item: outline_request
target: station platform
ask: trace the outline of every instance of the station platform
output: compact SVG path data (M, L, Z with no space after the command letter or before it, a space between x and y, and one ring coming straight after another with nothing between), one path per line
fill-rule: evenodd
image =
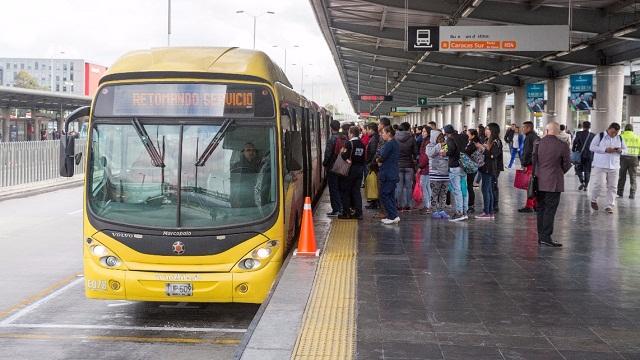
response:
M258 315L237 358L286 359L626 359L640 359L640 236L640 204L622 197L613 215L590 210L588 193L579 191L573 171L566 175L566 192L562 195L553 239L564 244L562 248L538 247L535 214L517 213L525 200L525 192L512 188L514 171L505 171L500 177L500 210L495 220L471 220L459 223L432 219L415 211L402 213L399 225L383 225L370 210L362 221L329 219L324 216L328 209L326 195L316 209L314 219L320 235L323 252L319 259L291 258L270 298ZM476 188L478 209L482 197Z

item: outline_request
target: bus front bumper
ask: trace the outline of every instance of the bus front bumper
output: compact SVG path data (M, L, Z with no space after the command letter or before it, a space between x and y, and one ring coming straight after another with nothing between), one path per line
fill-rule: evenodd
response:
M178 302L224 302L263 303L281 266L280 262L269 262L261 269L249 272L204 273L156 272L121 270L107 269L92 261L84 261L85 289L86 298L95 299L143 301ZM185 284L190 284L190 295L172 295L168 294L170 288L174 289Z

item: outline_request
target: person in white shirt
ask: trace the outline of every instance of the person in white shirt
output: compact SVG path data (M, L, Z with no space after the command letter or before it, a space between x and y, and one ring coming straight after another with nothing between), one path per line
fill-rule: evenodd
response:
M607 204L605 210L608 214L613 214L614 203L616 194L618 173L620 166L620 154L626 153L627 149L621 136L619 136L620 124L613 122L606 131L596 135L590 145L590 149L594 154L594 158L592 164L593 168L591 174L592 181L594 185L592 189L591 200L591 205L592 209L597 211L599 208L597 200L601 192L602 188L606 186L606 194Z

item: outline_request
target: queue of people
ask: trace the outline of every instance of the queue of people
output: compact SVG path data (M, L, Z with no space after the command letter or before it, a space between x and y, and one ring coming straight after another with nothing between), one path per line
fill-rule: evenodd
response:
M528 121L519 126L512 124L502 139L499 124L493 123L473 129L464 128L460 133L450 124L438 129L435 123L411 128L409 122L391 126L389 119L381 118L377 124L371 123L361 128L351 125L340 126L337 120L331 123L332 134L325 150L324 164L327 168L332 211L326 215L346 219L363 219L362 197L360 187L366 183L377 188L377 196L369 197L366 209L379 212L381 222L388 225L400 222L401 213L413 210L436 219L456 222L465 221L472 217L479 220L493 220L499 210L498 178L505 169L503 155L506 150L511 156L507 169L511 168L519 161L522 173L527 179L527 200L523 207L517 210L521 213L537 213L538 244L556 247L563 246L552 239L554 218L560 201L560 194L565 191L564 175L573 166L580 183L578 190L586 192L592 181L591 206L597 212L602 191L606 188L605 213L613 213L615 196L623 196L627 173L630 178L629 198L635 198L636 178L640 148L640 139L629 124L620 135L620 124L612 123L606 131L599 134L590 133L590 122L585 122L573 138L556 122L546 124L542 138L537 135L533 123ZM338 156L351 165L347 175L338 175L332 169ZM479 188L483 200L481 212L476 215L476 188Z

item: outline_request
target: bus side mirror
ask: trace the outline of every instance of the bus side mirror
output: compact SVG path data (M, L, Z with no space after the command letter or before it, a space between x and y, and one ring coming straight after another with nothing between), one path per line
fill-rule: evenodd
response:
M72 177L74 174L74 159L75 139L73 135L63 135L60 139L60 176L65 177Z
M83 117L89 116L90 112L90 106L85 106L75 110L65 119L64 130L64 134L60 138L60 177L72 177L74 174L74 163L79 164L83 153L75 154L75 136L69 134L69 123Z

